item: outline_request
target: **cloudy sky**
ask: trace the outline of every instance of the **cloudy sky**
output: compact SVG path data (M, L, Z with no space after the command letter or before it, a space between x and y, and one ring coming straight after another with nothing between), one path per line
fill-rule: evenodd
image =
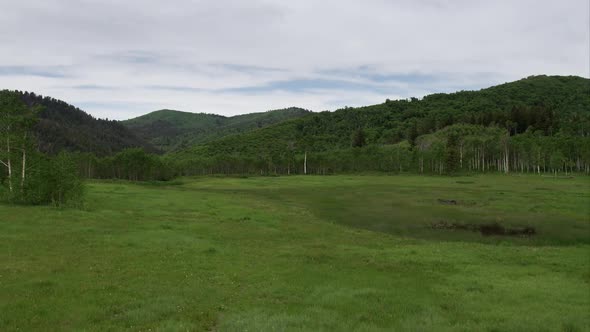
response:
M387 99L419 97L429 93L481 88L537 74L590 76L590 9L588 0L525 0L521 1L413 0L296 0L292 1L264 0L177 0L173 1L133 0L3 0L0 15L0 89L27 90L65 100L98 117L125 119L163 108L230 115L296 106L318 111L379 103Z

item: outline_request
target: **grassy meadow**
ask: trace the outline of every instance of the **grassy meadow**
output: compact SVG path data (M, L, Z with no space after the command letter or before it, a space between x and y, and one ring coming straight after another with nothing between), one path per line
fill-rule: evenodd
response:
M186 178L166 183L90 182L84 209L0 205L0 331L128 330L155 331L392 331L590 331L590 177L555 178L551 177L489 175L456 177L366 176L219 177ZM432 225L481 225L496 224L508 228L534 227L535 233L527 236L485 235L468 229L437 228Z

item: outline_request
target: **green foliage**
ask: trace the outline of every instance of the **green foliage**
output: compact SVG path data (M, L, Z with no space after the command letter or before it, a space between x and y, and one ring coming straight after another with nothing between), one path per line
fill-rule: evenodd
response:
M445 160L446 172L450 174L455 173L460 167L459 162L460 164L458 149L459 151L459 138L456 133L452 133L447 136L446 153Z
M457 124L431 134L421 136L417 138L413 147L405 140L397 144L379 145L375 144L359 148L336 148L317 151L313 150L313 144L308 145L311 151L307 153L307 166L309 174L325 174L375 171L382 172L398 172L402 171L429 174L488 172L553 173L568 174L574 172L590 174L590 153L587 147L590 143L590 137L583 137L562 135L544 136L539 132L528 132L509 137L506 129L499 127L486 127L477 125ZM196 147L191 150L164 157L177 175L228 174L303 174L304 152L297 143L280 145L274 143L271 137L252 133L249 137L237 136L232 141L232 145L227 145L229 138L224 139L222 144L215 142ZM267 143L258 149L246 145L243 140L256 146L258 136ZM234 150L232 146L244 147L242 151Z
M366 141L365 134L362 128L357 128L359 129L355 130L352 136L352 144L351 142L352 147L362 147L366 145Z
M242 173L259 174L303 174L303 156L307 153L309 173L314 174L354 171L410 171L424 173L483 172L493 171L506 172L510 171L560 173L581 172L590 173L590 160L584 147L590 136L590 80L579 77L537 76L477 91L465 91L449 94L435 94L419 99L391 101L378 105L312 114L257 130L228 136L173 153L169 157L180 174ZM411 149L404 149L404 162L389 155L388 151L398 143L406 141L411 145ZM352 147L363 146L362 151L348 151ZM552 157L557 150L561 152Z
M159 152L152 145L139 138L132 132L119 122L106 119L97 119L77 108L63 101L29 92L14 91L10 93L21 100L30 108L35 107L40 109L34 131L39 149L44 153L55 155L64 150L74 152L90 152L96 155L103 156L118 152L126 148L139 147L151 152Z
M108 157L99 158L90 153L77 153L73 155L76 162L76 172L85 178L106 179L121 179L133 181L166 181L171 179L174 175L174 169L171 165L171 160L162 157L158 155L148 153L139 148L127 149Z
M77 166L73 159L64 152L53 158L44 155L38 151L34 136L33 129L37 121L37 110L33 107L27 107L21 99L20 94L4 90L0 92L0 188L0 198L9 202L25 204L41 204L52 203L56 205L74 204L78 205L82 203L83 186L77 171Z
M62 152L55 157L48 157L38 153L32 154L29 158L29 170L27 174L27 179L22 190L16 190L10 198L11 201L23 204L30 204L34 205L47 204L51 204L57 206L66 206L79 207L83 204L84 190L84 184L77 172L77 165L71 155L66 152Z
M553 173L590 172L590 153L587 148L590 135L590 80L578 77L536 76L482 90L430 95L421 99L387 101L383 104L357 108L347 108L333 112L311 113L297 108L230 117L163 110L123 122L130 128L168 150L180 149L162 157L151 154L150 149L126 150L119 144L102 144L100 149L72 148L92 153L77 153L79 173L88 178L113 178L143 181L166 180L178 175L211 174L303 174L305 163L309 174L329 174L347 172L409 172L437 174L476 172L520 172ZM49 114L59 120L64 110L69 110L74 120L80 114L56 101L48 101L56 105ZM31 94L24 94L26 100L48 100ZM189 148L179 149L195 142L202 142ZM88 122L82 117L79 122L82 127ZM0 172L0 180L7 179L6 175ZM104 151L110 151L106 157Z
M50 188L48 193L51 201L54 205L62 206L67 204L80 206L83 202L84 184L77 172L78 165L72 155L63 151L49 160L48 171L46 182L49 188Z
M300 108L292 107L292 108L240 115L229 117L211 114L185 112L170 110L162 110L150 113L130 120L122 121L123 124L139 136L164 151L171 151L186 148L197 143L202 143L223 137L228 135L242 133L306 115L311 112Z

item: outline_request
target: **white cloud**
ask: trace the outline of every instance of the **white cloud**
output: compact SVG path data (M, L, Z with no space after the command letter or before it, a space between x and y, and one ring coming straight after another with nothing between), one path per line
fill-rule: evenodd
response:
M445 1L441 0L403 1L368 0L364 1L234 1L230 0L202 1L181 0L173 3L158 1L82 1L66 0L40 1L23 0L4 3L0 16L0 88L27 90L59 98L79 106L96 116L120 119L139 115L160 108L168 108L224 114L246 113L296 105L316 110L380 103L386 98L420 96L426 93L467 88L479 88L536 74L550 74L590 76L590 21L588 0L540 1Z

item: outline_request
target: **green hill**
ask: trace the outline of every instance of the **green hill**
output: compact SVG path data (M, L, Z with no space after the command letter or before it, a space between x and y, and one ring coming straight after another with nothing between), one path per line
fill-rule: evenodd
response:
M213 114L183 112L172 110L160 110L129 120L121 122L138 136L165 151L179 150L195 144L209 141L233 134L237 134L278 123L290 119L306 115L311 112L300 108L293 107L285 109L227 117Z
M504 171L566 172L576 171L590 173L590 79L573 76L544 76L536 76L475 91L462 91L446 94L432 94L420 99L387 100L380 104L356 108L346 108L331 112L314 113L298 108L293 108L230 117L163 110L122 122L99 120L64 102L30 93L20 93L28 105L43 105L36 131L41 151L53 153L63 150L91 152L99 156L110 155L131 147L140 147L148 152L167 151L169 158L164 158L167 176L217 173L250 174L335 173L368 171L446 173L454 171ZM124 154L100 161L105 164L97 165L94 173L108 174L123 169L112 166L112 162L124 162L131 156Z
M241 134L228 136L183 150L176 157L190 159L201 159L207 168L224 171L229 168L238 173L247 164L250 172L254 169L264 169L268 171L289 172L292 164L306 152L314 152L317 164L332 165L321 169L337 168L349 161L359 162L360 158L348 150L346 159L339 155L340 151L362 146L379 148L381 156L366 162L370 170L392 159L384 149L397 147L401 144L413 153L420 151L434 155L441 163L447 150L447 136L451 134L459 136L461 146L468 143L474 158L479 153L487 155L482 162L488 167L503 168L497 164L501 158L518 158L513 155L515 150L508 150L509 156L502 156L503 147L499 146L504 133L515 139L525 136L536 135L532 142L539 145L545 136L548 142L543 144L545 163L552 162L556 164L560 162L553 152L559 147L560 154L564 154L563 162L579 164L582 145L578 140L590 137L590 79L572 76L534 76L477 91L463 91L447 94L435 94L419 99L388 101L381 104L356 108L347 108L331 112L314 113L300 118ZM558 143L555 139L568 137L576 140ZM413 168L417 167L417 158L424 158L412 154ZM431 156L429 162L434 163L436 158Z
M51 154L55 154L63 150L81 152L90 152L100 156L109 155L130 148L142 148L146 151L156 153L160 152L150 144L138 137L126 127L113 120L97 119L74 106L63 101L29 92L14 91L28 106L35 106L40 109L38 122L35 129L40 151Z

